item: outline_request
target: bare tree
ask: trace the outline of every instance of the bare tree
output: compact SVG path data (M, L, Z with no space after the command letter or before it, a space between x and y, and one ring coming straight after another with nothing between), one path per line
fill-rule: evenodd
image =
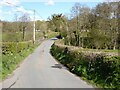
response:
M25 38L25 31L27 30L30 20L30 18L28 14L25 14L19 18L19 20L21 24L21 30L23 34L23 41Z

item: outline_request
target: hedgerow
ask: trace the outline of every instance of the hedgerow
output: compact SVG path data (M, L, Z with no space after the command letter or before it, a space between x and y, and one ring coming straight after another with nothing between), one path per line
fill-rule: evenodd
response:
M89 54L84 52L75 50L70 50L72 49L62 46L57 45L53 44L51 49L51 53L59 62L63 64L67 67L68 67L70 71L76 74L81 77L83 77L87 80L95 83L98 87L107 88L111 88L116 90L120 89L120 81L119 83L120 77L120 57L118 56L108 56L103 54L89 53Z
M15 71L15 68L19 65L21 61L25 59L25 57L26 57L33 51L35 47L39 45L39 43L35 43L37 44L33 45L32 41L27 41L25 42L3 42L2 45L2 79L4 80L7 76L13 72L14 69Z
M12 53L13 54L18 53L23 51L21 50L28 49L31 45L32 47L32 41L27 41L25 42L3 42L2 45L2 54L4 54L4 55Z

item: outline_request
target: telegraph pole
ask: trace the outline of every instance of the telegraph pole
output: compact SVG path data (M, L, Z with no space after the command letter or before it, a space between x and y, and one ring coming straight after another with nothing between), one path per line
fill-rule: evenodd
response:
M33 45L35 42L35 10L32 11L34 11L34 15L33 26Z
M33 17L33 45L35 42L35 10L32 9L34 14ZM16 7L20 7L21 6L17 6L12 4L8 2L5 3L12 5Z

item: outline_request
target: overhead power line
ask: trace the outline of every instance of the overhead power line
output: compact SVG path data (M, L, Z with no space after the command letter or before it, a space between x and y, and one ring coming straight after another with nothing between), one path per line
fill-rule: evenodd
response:
M36 14L43 20L44 20L42 16L36 11Z
M35 12L37 12L33 9L28 9L31 10L32 10L34 15L33 16L33 43L35 43ZM13 3L6 2L8 4L12 5L16 7L21 7L19 6L11 4ZM25 8L25 10L26 10L26 9Z

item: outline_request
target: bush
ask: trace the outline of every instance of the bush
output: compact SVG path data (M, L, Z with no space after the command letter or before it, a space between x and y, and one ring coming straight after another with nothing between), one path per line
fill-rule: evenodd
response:
M2 79L5 79L8 75L8 74L12 73L12 72L23 59L24 61L24 58L28 56L38 44L33 45L35 46L32 45L32 41L28 41L24 42L3 42L2 45Z
M51 52L52 55L63 64L68 67L70 71L82 77L84 77L88 80L95 81L93 82L97 84L98 85L99 85L104 88L114 88L116 90L120 89L120 81L119 83L120 75L120 57L118 56L106 56L102 54L93 54L95 53L86 54L86 53L73 50L71 50L68 48L63 46L55 45L56 44L52 45Z
M3 42L2 45L2 54L4 54L4 55L12 53L12 54L21 52L22 50L27 49L31 46L32 46L32 41L29 41L25 42Z

